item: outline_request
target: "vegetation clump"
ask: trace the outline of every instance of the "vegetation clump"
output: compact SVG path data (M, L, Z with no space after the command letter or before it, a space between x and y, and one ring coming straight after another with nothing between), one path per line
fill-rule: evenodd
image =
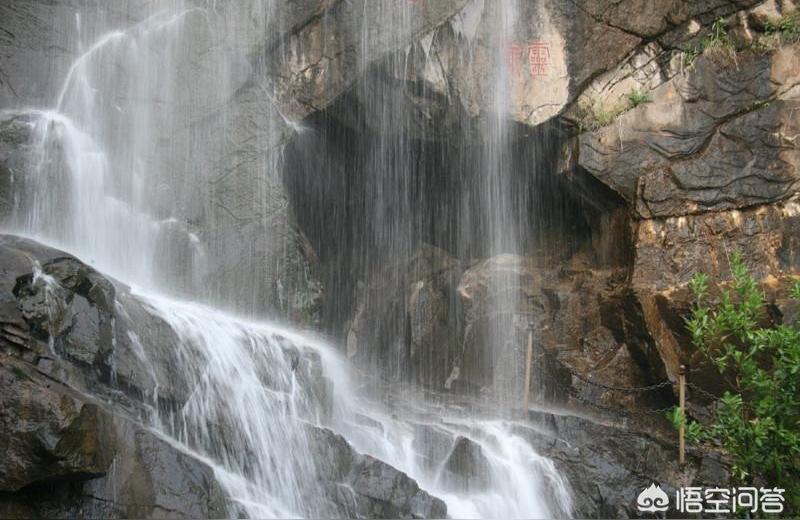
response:
M712 25L708 33L698 43L690 45L685 45L681 48L683 66L691 66L696 58L702 55L708 56L708 58L721 65L727 65L736 64L736 54L738 50L735 40L729 33L727 29L727 23L724 18L719 18Z
M647 92L638 89L634 89L625 96L625 98L616 103L611 102L598 98L593 98L581 104L579 108L579 119L578 121L579 131L599 129L610 124L623 113L642 104L651 102L651 99Z
M766 21L762 29L762 33L749 42L738 42L728 33L727 24L724 18L720 18L713 23L708 34L700 40L699 44L685 46L681 48L683 54L682 59L684 65L691 65L698 56L704 54L719 64L724 65L737 64L736 58L737 52L744 50L763 51L770 51L778 49L786 45L800 42L800 9L793 9L778 18Z
M769 50L800 41L800 10L795 9L776 19L767 21L764 28L764 36L758 41L761 47Z
M631 108L634 108L640 104L652 102L649 96L646 92L639 90L632 90L628 95L628 100Z
M728 32L726 22L722 17L713 23L709 33L702 41L702 53L718 64L723 65L736 65L736 54L738 50L735 41Z
M733 254L730 260L733 279L731 286L721 289L718 298L711 299L708 276L696 273L689 285L697 301L687 322L693 345L709 359L729 388L716 404L715 417L708 425L686 419L677 408L669 415L676 425L684 424L688 441L693 442L715 441L719 443L731 457L735 480L742 485L760 485L785 488L787 512L800 512L800 329L797 324L780 324L768 323L764 293L748 271L740 254ZM791 298L800 303L800 281L791 290Z

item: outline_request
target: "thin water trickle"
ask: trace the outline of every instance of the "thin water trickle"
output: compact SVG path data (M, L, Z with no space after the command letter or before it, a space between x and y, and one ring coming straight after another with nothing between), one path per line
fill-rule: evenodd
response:
M189 272L189 294L200 294L205 254L202 236L182 226L167 203L155 196L163 181L172 180L166 153L190 157L191 150L164 149L161 140L194 116L170 112L184 106L176 72L184 56L187 19L197 12L210 33L226 28L215 28L216 2L207 11L177 2L170 8L153 14L129 28L116 29L98 36L71 65L50 110L20 108L1 117L22 117L32 125L32 170L15 184L17 204L9 226L15 232L68 251L98 269L138 288L135 296L155 315L166 321L177 336L175 377L188 389L188 399L177 409L161 406L158 380L142 336L130 332L135 355L149 368L157 385L144 398L153 411L150 426L173 443L210 464L236 507L229 513L260 517L318 516L327 512L317 490L320 476L307 424L329 426L346 437L359 450L383 460L415 478L425 490L445 500L453 517L548 517L569 515L571 508L568 489L551 461L537 454L508 421L438 410L425 413L428 405L397 399L392 414L378 400L365 397L357 386L359 377L336 352L319 339L272 324L247 321L196 302L174 300L176 281L164 273L182 269ZM399 185L408 194L413 162L409 140L379 140L368 167L384 175L375 177L376 198L371 203L379 240L394 235L397 256L408 255L413 227L402 218L414 212L408 200L394 199ZM508 230L512 190L505 175L507 148L502 89L503 67L500 59L495 119L489 122L484 163L489 213L473 216L495 240L488 249L493 254L513 248L514 229ZM448 465L456 449L478 454L483 485L478 489L463 485ZM475 14L467 14L459 27L464 34L475 33ZM513 14L503 11L500 35L509 33ZM377 114L385 108L375 96L362 92ZM83 36L86 17L76 16L76 30ZM36 273L36 282L50 283L45 274ZM437 441L429 441L422 432L435 432ZM497 296L516 298L500 287Z

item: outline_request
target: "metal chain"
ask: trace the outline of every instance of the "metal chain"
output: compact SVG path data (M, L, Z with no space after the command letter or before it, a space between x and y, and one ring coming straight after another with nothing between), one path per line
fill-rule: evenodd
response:
M622 408L614 407L599 403L591 400L585 397L581 396L578 390L571 386L567 386L563 383L557 380L556 384L562 387L569 394L572 399L592 408L626 417L650 415L662 415L671 410L674 406L656 409L651 409L636 411L627 410Z
M677 405L671 405L671 406L655 409L650 409L644 410L638 413L642 414L655 415L663 415L673 410Z
M686 385L705 397L713 401L719 400L719 397L707 391L695 384L687 381Z
M563 386L563 383L559 383L569 394L571 398L587 406L603 411L625 416L662 415L674 409L674 405L661 408L634 411L613 407L595 402L580 395L576 388ZM717 400L718 397L692 383L687 382L687 386L693 389L712 400ZM640 388L634 388L631 390L638 391L658 388L673 384L667 381L658 384ZM610 387L606 385L597 384L587 380L586 382L602 388L617 390L627 390L622 387ZM580 380L586 380L574 373Z
M652 391L663 387L670 386L674 383L668 380L644 387L617 387L595 382L569 369L568 370L571 374L580 380L588 384L601 388L612 391L635 392L641 392Z
M628 416L631 414L628 410L612 407L598 403L594 402L579 395L578 392L573 389L569 393L572 398L581 403L590 407L600 410L613 413L624 416Z

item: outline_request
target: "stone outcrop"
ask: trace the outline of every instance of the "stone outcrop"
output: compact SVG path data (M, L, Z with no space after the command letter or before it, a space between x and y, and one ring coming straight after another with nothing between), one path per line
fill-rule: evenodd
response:
M686 286L694 273L703 272L722 281L730 277L728 258L733 251L741 251L752 273L764 282L770 302L784 301L800 266L797 262L797 194L800 180L798 176L797 109L800 64L797 45L789 42L770 50L725 50L724 60L708 52L697 58L685 71L652 91L650 101L625 113L608 126L579 136L578 164L626 197L631 210L635 260L631 267L631 287L640 304L648 332L658 350L669 378L675 381L680 363L689 365L692 380L719 395L722 391L713 370L692 347L682 322L689 313L693 302ZM697 394L698 414L708 401ZM779 312L771 318L778 323L784 318Z
M2 354L0 361L0 377L2 381L0 425L4 433L2 445L5 456L0 468L0 514L7 518L54 517L151 517L212 518L226 515L226 501L210 467L190 456L185 454L140 425L108 411L105 406L55 381L14 355Z
M652 100L624 114L610 126L580 136L579 165L606 183L634 203L637 212L644 218L676 216L699 212L736 208L782 200L797 190L798 151L792 139L797 133L796 103L798 76L797 50L791 46L771 54L743 53L735 65L717 63L708 56L698 57L687 72L653 91Z
M93 269L67 254L18 237L4 235L0 238L3 272L1 284L3 313L0 322L0 344L10 352L34 366L44 374L88 394L110 399L134 415L145 413L139 404L153 398L153 389L159 384L159 399L166 403L180 403L185 401L189 391L180 380L169 376L172 369L178 365L175 334L165 322L151 313L129 293L126 287L111 281ZM149 346L145 356L142 345Z
M62 516L115 517L211 517L225 515L226 501L210 467L168 443L135 420L148 414L144 403L152 399L152 389L161 383L160 396L166 402L184 401L188 390L175 378L167 375L176 354L168 327L135 303L124 289L74 258L26 239L3 235L0 239L0 347L0 360L3 444L5 457L0 467L0 509L6 517ZM145 325L152 337L143 339L132 333L132 320ZM148 356L139 353L142 340L148 347Z
M445 503L436 497L432 497L420 489L416 482L385 463L370 456L357 453L343 437L325 428L309 427L309 433L315 444L320 447L317 460L319 483L322 492L327 495L331 504L331 510L321 512L325 516L333 516L349 518L444 518L447 512Z

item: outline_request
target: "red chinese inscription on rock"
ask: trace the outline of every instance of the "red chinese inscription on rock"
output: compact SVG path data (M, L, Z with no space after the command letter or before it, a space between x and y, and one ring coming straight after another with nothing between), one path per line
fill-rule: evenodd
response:
M523 47L518 43L512 42L508 44L506 51L506 57L509 70L512 75L518 75L523 52Z
M530 42L527 47L528 53L528 62L531 77L542 76L547 74L550 62L550 44L546 42Z
M537 41L529 42L524 45L518 42L512 42L507 45L506 53L506 57L510 73L513 75L518 75L524 58L526 57L529 72L531 77L543 76L548 74L550 62L550 44L547 42Z

